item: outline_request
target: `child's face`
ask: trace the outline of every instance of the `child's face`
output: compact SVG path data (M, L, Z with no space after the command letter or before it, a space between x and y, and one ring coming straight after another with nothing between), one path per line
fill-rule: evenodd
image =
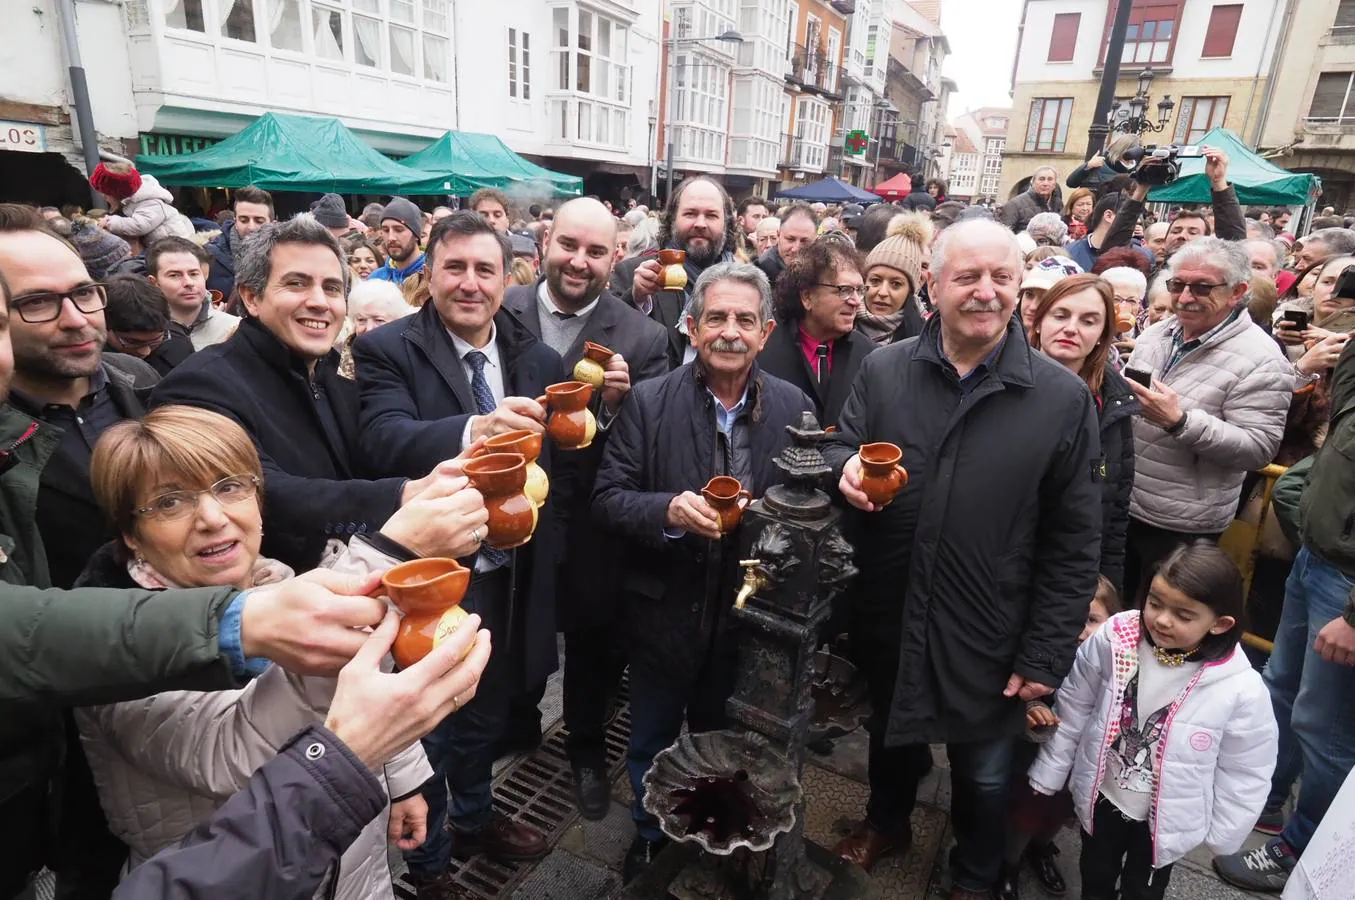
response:
M1089 605L1087 617L1082 631L1078 639L1079 645L1097 633L1101 627L1109 618L1108 612L1099 598L1094 598Z
M1237 624L1232 616L1218 616L1206 605L1191 598L1168 584L1160 575L1153 579L1142 613L1143 622L1158 647L1165 649L1190 650L1198 646L1207 634L1222 634Z

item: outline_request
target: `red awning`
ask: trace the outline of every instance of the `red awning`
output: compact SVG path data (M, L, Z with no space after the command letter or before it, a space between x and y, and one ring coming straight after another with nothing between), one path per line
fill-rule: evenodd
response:
M890 200L903 198L911 192L911 177L906 173L900 173L869 190L873 193Z

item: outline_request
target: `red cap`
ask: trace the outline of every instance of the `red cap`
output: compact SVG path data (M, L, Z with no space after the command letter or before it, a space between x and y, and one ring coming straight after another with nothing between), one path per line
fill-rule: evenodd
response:
M127 164L114 163L111 167L101 162L94 171L89 180L92 187L99 192L122 201L133 195L141 187L141 177L135 168Z

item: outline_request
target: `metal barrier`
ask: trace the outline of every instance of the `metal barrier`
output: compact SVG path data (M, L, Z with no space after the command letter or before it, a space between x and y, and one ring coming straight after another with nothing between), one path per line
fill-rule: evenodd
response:
M1272 464L1257 472L1264 478L1262 498L1259 514L1255 523L1236 518L1220 538L1219 546L1232 557L1242 573L1244 596L1249 596L1255 569L1255 558L1261 530L1271 506L1272 494L1276 480L1287 471L1288 467ZM1267 653L1273 650L1273 642L1246 631L1241 638L1244 644Z

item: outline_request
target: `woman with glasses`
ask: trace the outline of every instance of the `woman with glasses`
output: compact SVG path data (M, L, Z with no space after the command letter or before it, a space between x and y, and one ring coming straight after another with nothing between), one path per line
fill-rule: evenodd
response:
M114 522L120 537L93 557L78 585L156 589L231 585L243 589L285 580L294 574L283 564L260 556L262 471L254 445L241 427L226 417L189 406L166 406L109 429L95 448L91 466L92 489L101 507ZM175 691L138 701L77 710L76 717L99 795L112 831L130 848L129 869L177 842L237 791L302 728L325 720L336 682L331 679L298 676L268 665L244 689L211 693ZM347 572L377 571L415 555L461 556L476 551L486 520L482 499L459 477L450 477L400 509L378 535L356 535L330 567ZM426 806L417 788L433 774L417 742L378 771L392 800L388 816L378 816L343 856L329 896L351 900L393 897L386 852L387 839L403 849L418 847L426 836Z
M876 347L870 339L855 328L857 315L864 302L866 291L860 255L845 241L819 238L801 248L775 284L777 325L757 361L764 370L801 388L815 402L815 412L821 426L835 425L862 359Z

